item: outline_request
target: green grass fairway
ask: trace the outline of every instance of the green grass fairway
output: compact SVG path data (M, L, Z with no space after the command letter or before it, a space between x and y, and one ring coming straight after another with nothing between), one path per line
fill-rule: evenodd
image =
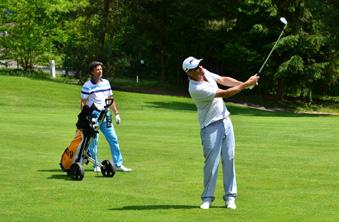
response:
M73 137L79 108L80 86L20 77L0 76L0 165L0 221L72 221L163 222L168 221L197 222L201 221L264 222L301 222L339 222L339 116L309 115L267 112L228 104L235 130L237 143L236 150L236 164L238 187L237 209L234 211L224 208L221 168L219 171L216 198L212 208L208 210L200 210L203 174L203 161L196 110L190 98L129 93L117 91L115 95L120 111L122 124L116 128L126 166L131 167L134 171L128 174L117 173L113 178L105 178L94 173L90 165L86 166L85 176L82 181L70 181L59 167L60 156ZM99 152L100 159L111 158L108 145L102 135L100 139Z

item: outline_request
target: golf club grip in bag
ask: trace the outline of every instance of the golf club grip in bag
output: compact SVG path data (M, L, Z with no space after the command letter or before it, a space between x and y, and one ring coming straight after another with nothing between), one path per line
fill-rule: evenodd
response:
M109 99L105 99L105 109L102 111L101 112L98 118L98 122L101 124L106 116L107 113L109 108L113 103L114 99L112 98L107 98Z

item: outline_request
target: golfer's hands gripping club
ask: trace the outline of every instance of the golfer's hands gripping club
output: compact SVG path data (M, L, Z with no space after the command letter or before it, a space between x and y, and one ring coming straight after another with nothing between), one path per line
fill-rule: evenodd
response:
M115 117L116 124L119 125L121 122L120 115L118 114L116 114Z
M256 74L252 76L245 82L248 82L249 86L248 85L247 89L254 89L252 88L256 85L258 85L258 81L260 77L260 76L257 75L259 74Z

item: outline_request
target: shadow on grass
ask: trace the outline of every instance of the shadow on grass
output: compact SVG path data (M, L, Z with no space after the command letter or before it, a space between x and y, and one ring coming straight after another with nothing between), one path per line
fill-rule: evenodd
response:
M311 117L328 116L332 116L329 114L313 114L299 113L295 113L292 111L281 111L263 110L260 108L245 107L229 104L226 105L231 114L231 115L254 116L280 117ZM177 110L188 111L192 111L196 112L196 107L193 103L177 102L147 102L146 105L147 107L160 109Z
M45 169L43 170L36 170L39 172L62 172L67 173L65 172L60 169ZM93 172L93 169L88 168L83 170L86 172Z
M60 169L44 169L40 170L36 170L39 172L62 172L62 170Z
M331 116L328 114L314 114L300 113L296 113L292 111L279 111L267 110L263 110L260 108L244 107L232 105L227 105L227 107L231 115L250 116L272 117L314 117L327 116Z
M199 208L198 206L180 205L133 205L131 206L126 206L119 208L112 208L109 210L115 210L119 211L124 210L133 210L131 211L138 210L162 210L179 209L192 209Z
M52 175L47 178L48 179L57 179L68 180L72 180L65 174L66 175L58 174L54 174L56 175Z
M70 178L68 177L66 172L64 172L60 169L39 169L41 170L37 170L37 172L47 172L54 173L58 172L61 174L56 174L50 175L50 176L46 178L49 179L55 179L70 180Z
M58 179L69 180L69 177L68 177L66 172L62 172L62 170L60 169L39 169L41 170L37 170L37 172L48 172L53 173L58 172L61 174L54 174L46 178L49 179Z
M63 180L74 181L78 181L80 180L75 180L67 176L67 174L55 174L50 176L46 179L54 179L59 180L59 179ZM106 177L101 175L101 172L100 175L94 175L94 177L99 178L107 179L111 179L113 177Z
M124 211L132 210L130 211L139 210L162 210L181 209L199 209L201 208L197 205L191 206L193 205L133 205L129 206L125 206L120 208L112 208L108 210L120 211ZM225 206L212 206L212 208L225 208Z
M191 103L179 102L146 102L146 107L155 108L163 109L178 110L195 111L196 111L196 107L195 105Z
M50 173L60 172L60 174L55 174L51 175L46 179L61 179L65 180L76 181L67 176L67 173L62 171L61 169L44 169L42 170L36 170L39 172L52 172ZM95 173L94 174L93 169L85 169L84 171L89 173L86 173L85 172L85 177L86 175L87 174L91 176L92 175L91 172L93 172L94 176L98 178L113 178L111 177L107 177L103 176L101 172L97 173Z

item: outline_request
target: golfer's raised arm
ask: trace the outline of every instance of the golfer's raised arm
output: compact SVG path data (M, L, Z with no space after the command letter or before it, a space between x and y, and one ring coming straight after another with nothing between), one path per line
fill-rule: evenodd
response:
M237 86L243 83L244 82L242 82L230 77L223 76L217 80L217 83L224 86L231 87Z
M256 74L252 76L251 76L248 80L238 85L225 90L221 89L218 89L215 95L215 97L219 97L228 98L239 93L240 92L244 89L245 89L251 86L256 84L259 78L260 77Z

